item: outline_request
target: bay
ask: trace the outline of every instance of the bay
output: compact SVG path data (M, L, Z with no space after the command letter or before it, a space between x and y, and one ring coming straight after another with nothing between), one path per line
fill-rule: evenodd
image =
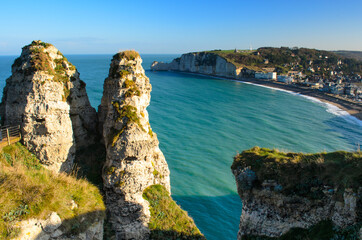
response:
M151 72L150 67L153 60L169 62L178 55L142 55L144 67L152 85L151 103L148 108L151 126L159 138L160 146L170 167L171 177L172 196L194 219L197 225L207 238L212 240L223 239L236 239L242 204L236 190L235 182L230 169L234 154L255 146L274 148L285 151L318 152L323 151L346 150L353 151L362 141L362 122L345 116L335 115L327 105L303 97L280 91L234 81L174 72ZM87 90L92 106L98 108L103 92L103 82L108 73L111 55L67 55L68 60L76 66L87 86ZM11 75L11 65L16 56L0 56L0 88L4 87L6 78Z

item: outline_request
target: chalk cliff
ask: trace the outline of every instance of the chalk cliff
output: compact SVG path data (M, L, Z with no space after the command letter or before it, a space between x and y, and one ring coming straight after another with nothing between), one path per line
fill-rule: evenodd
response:
M229 62L224 58L217 55L213 53L200 52L198 53L190 53L184 54L179 58L174 59L171 63L153 62L151 66L151 70L160 71L169 71L167 70L195 73L217 76L224 77L237 78L240 72L235 65Z
M309 239L307 234L313 234L313 230L319 234L324 231L327 235L318 239L342 239L336 236L348 237L343 239L357 239L361 228L361 199L362 189L360 185L361 169L360 162L362 157L360 153L352 153L340 152L315 154L281 153L277 151L255 147L235 156L232 171L236 179L237 189L243 204L238 239L249 239L249 237L280 237L284 235L295 236L290 239ZM297 238L300 233L306 234L301 238ZM298 228L299 232L294 230Z
M16 59L12 67L12 76L6 80L1 106L1 117L4 125L20 124L24 143L30 151L34 153L47 168L56 171L70 171L76 150L94 143L96 137L97 117L95 109L90 106L84 82L80 80L77 70L53 45L39 41L35 41L24 47L20 57Z
M156 134L152 132L146 108L150 102L151 85L141 65L142 60L136 51L126 51L115 54L110 65L109 76L105 80L103 97L99 107L100 125L103 129L103 136L106 147L107 156L105 165L103 169L104 190L106 195L106 204L110 217L110 221L118 239L148 239L150 232L148 225L150 218L149 203L142 196L144 190L151 185L158 184L164 186L170 193L170 183L168 166L160 149Z
M20 232L18 236L12 239L15 240L38 240L42 239L51 240L64 240L71 239L94 240L103 240L103 228L104 216L100 216L95 214L91 220L84 218L83 222L80 221L72 226L66 221L68 220L62 220L56 212L52 212L46 219L39 219L33 218L26 220L21 221L16 223L17 228L19 228ZM75 231L70 228L78 226L82 224L82 228L79 233L74 233ZM68 228L65 226L68 225Z

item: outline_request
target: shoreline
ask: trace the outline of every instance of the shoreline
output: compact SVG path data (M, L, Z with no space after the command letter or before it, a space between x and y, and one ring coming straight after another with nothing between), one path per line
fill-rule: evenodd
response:
M324 103L332 105L346 112L351 116L355 118L360 121L362 121L362 103L360 104L356 103L321 92L315 89L305 88L300 87L282 83L280 82L274 82L266 80L257 79L251 78L242 78L240 79L220 76L189 72L175 71L171 70L171 72L176 72L180 73L193 74L203 76L211 77L221 79L230 80L258 85L271 88L275 88L281 90L285 90L293 93L298 94L305 96L314 98Z
M253 84L276 88L293 92L293 93L300 94L306 96L315 98L322 102L333 105L346 112L353 117L357 118L358 120L362 121L362 104L354 103L347 100L330 95L319 91L315 89L311 89L290 85L285 84L277 82L272 82L263 80L251 79L236 79L234 80L248 82Z

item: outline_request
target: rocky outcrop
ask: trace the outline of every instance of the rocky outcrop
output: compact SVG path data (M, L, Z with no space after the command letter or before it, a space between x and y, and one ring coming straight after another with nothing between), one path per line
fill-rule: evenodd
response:
M222 77L237 78L240 72L235 65L229 62L224 58L216 54L212 53L202 52L197 53L190 53L184 54L179 58L174 59L171 63L153 62L151 66L151 70L160 71L169 71L167 70L186 72L202 74Z
M360 168L357 164L361 159L361 155L345 154L340 154L341 167L334 162L338 153L307 155L290 153L286 154L272 150L253 148L236 156L232 167L232 171L236 179L237 189L243 204L238 235L238 239L244 239L248 236L271 237L279 237L287 233L294 228L308 229L324 221L331 221L335 229L345 229L352 226L359 230L361 221L361 200L362 188L352 182L359 178L350 170L353 164L356 171L361 175ZM342 185L342 175L349 179L350 189ZM347 168L352 177L348 177L344 172ZM339 235L330 229L332 235ZM337 180L334 185L334 178ZM316 159L318 163L313 163Z
M127 51L115 54L110 66L109 76L105 80L103 97L99 107L100 125L103 129L103 136L106 147L107 157L103 171L104 189L106 196L106 204L110 217L110 221L118 239L148 239L150 231L147 226L150 219L149 203L142 196L144 189L154 184L161 184L170 192L169 169L164 157L159 148L156 134L151 129L146 108L150 102L151 85L141 65L142 60L137 52L131 51Z
M58 214L56 212L52 212L47 219L43 220L34 218L22 221L17 223L16 227L20 229L20 234L13 240L66 240L71 239L94 240L103 240L103 217L96 217L92 219L92 223L88 224L84 229L79 230L79 232L74 231L76 226L72 226L74 229L66 229L68 228L64 226L67 225L66 220L62 221Z
M4 125L20 124L24 143L30 151L34 153L47 168L57 171L70 171L72 166L76 150L94 143L97 127L97 118L95 109L90 106L84 82L80 80L77 70L53 45L39 41L34 41L29 45L25 46L20 57L16 59L12 67L12 76L6 80L1 107L1 117Z

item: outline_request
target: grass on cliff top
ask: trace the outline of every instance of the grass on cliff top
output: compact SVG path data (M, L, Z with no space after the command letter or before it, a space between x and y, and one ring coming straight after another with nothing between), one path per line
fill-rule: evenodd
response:
M358 240L359 230L362 224L358 224L348 227L344 229L340 229L333 225L332 221L326 220L327 221L322 221L314 225L307 229L297 228L293 228L286 233L280 237L273 237L251 236L243 236L241 240L318 240L337 239L341 239Z
M356 192L362 184L362 152L353 152L339 151L327 153L325 152L312 154L294 153L286 153L264 148L254 147L239 154L234 157L234 161L232 165L232 169L250 167L256 174L259 184L266 180L275 180L282 185L284 193L296 193L303 195L310 193L311 186L317 188L321 186L327 185L333 188L338 188L340 192L347 188L351 188Z
M15 225L16 221L23 220L31 218L44 219L53 211L57 212L61 219L66 221L62 228L72 232L76 232L86 227L95 218L104 214L105 208L102 197L97 187L82 179L77 179L71 175L63 174L56 174L42 167L37 158L19 143L5 147L0 153L0 239L9 239L17 235L19 231ZM72 199L79 206L71 210ZM83 216L88 220L82 221Z
M181 209L171 197L166 189L161 185L152 185L144 190L143 194L143 198L147 200L150 204L151 219L149 225L151 232L150 239L156 240L171 239L206 239L200 232L196 226L192 218L188 216L187 212Z
M48 53L44 51L44 49L54 45L47 43L45 43L39 40L37 40L28 45L22 48L28 48L30 52L30 59L29 61L31 66L24 70L18 68L18 71L27 75L31 75L38 71L43 71L53 76L52 82L59 82L63 84L63 90L64 92L63 97L63 101L67 101L70 94L70 90L68 87L68 82L70 81L70 77L67 74L66 64L72 71L76 70L75 66L71 64L63 54L59 51L57 53L63 57L60 59L54 59L55 67L52 67L52 60ZM13 63L12 67L19 67L24 60L22 57L18 57Z
M222 49L218 50L217 49L215 50L208 51L206 52L213 53L222 55L225 54L234 54L235 52L235 50L234 49L228 50L220 50ZM255 50L238 50L237 54L245 55L249 55L257 51Z
M123 51L118 53L113 56L113 59L122 60L120 59L126 58L128 60L134 60L138 57L140 57L139 53L137 51L133 50L125 50L127 51Z
M206 53L212 53L217 55L225 59L229 62L233 64L238 68L243 68L245 67L251 70L258 71L262 71L262 66L260 65L264 63L262 58L254 60L255 57L255 56L251 55L257 50L240 50L236 53L235 54L235 50L213 50L211 51L206 51ZM246 62L240 61L239 57L240 58L245 58L247 59L252 58L253 60L252 62Z

